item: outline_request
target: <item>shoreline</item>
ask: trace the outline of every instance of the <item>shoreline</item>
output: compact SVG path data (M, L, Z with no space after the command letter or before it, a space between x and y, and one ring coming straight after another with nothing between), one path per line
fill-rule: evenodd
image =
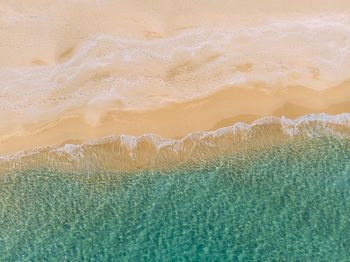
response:
M248 124L257 119L268 116L295 118L305 115L323 113L334 115L350 111L350 92L348 92L349 80L334 87L319 91L303 87L293 86L276 91L269 91L261 85L246 87L228 87L205 97L186 102L169 104L157 109L142 111L135 111L111 110L103 113L97 125L91 125L86 119L89 113L82 108L44 124L32 125L20 135L11 135L10 131L2 130L0 137L0 156L47 146L56 146L75 141L82 143L87 140L119 135L133 135L156 134L166 138L180 138L194 132L215 130L223 127L232 125L238 122L243 122Z
M271 1L264 3L249 0L225 1L216 4L208 0L184 3L165 0L148 1L93 1L79 2L53 1L41 4L35 0L19 3L0 3L0 10L0 55L0 77L2 84L0 95L0 157L24 151L32 151L69 144L77 145L111 136L139 136L154 134L166 139L181 139L193 133L211 131L241 123L249 124L261 118L270 116L294 119L303 115L324 113L331 115L350 112L349 72L350 64L349 34L350 30L350 3L345 0L311 0L307 5L301 0L290 3Z
M318 91L302 87L293 86L279 91L267 91L262 86L253 88L245 87L230 87L212 94L206 97L181 103L174 103L161 108L147 111L124 111L116 110L107 112L103 114L98 125L94 126L89 124L86 120L86 113L83 108L45 124L33 126L27 130L27 134L9 136L4 131L0 137L0 156L13 154L17 152L50 146L56 146L72 142L83 143L88 140L96 139L109 136L128 135L138 136L146 134L156 134L165 138L177 139L194 132L214 130L240 122L248 124L257 119L268 116L285 117L293 119L304 115L324 113L334 115L350 111L350 94L347 90L350 82L345 82L335 87Z
M88 141L84 143L68 144L56 147L50 146L27 151L22 151L10 156L0 156L0 174L9 174L13 172L22 171L38 168L46 168L68 172L97 172L112 171L129 172L141 170L165 170L214 160L218 158L242 152L248 153L257 150L264 149L281 144L299 142L303 143L304 139L313 139L330 136L341 139L350 139L350 113L345 113L333 116L322 113L304 116L293 120L283 117L266 117L255 121L250 125L241 123L208 132L194 132L180 139L167 139L157 135L128 136L124 135L106 137Z

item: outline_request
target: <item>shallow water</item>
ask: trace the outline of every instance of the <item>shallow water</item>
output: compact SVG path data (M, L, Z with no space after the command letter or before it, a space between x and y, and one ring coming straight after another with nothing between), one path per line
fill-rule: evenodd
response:
M311 139L297 139L293 142L256 151L243 152L192 167L185 167L167 171L146 171L128 175L107 172L76 174L60 173L44 168L1 177L0 188L0 260L5 261L108 261L225 261L230 260L253 261L291 261L314 260L337 261L350 259L350 142L348 138L323 137Z

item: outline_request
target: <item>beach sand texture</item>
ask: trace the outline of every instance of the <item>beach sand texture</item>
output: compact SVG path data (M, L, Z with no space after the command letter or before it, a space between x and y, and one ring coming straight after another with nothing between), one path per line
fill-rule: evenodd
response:
M241 122L249 124L257 119L268 116L295 118L312 113L338 114L350 112L350 1L295 1L291 3L286 1L110 1L47 1L31 0L27 1L0 1L0 155L10 155L23 150L30 150L40 147L83 143L87 140L96 139L108 136L157 134L165 138L179 139L193 132L214 130Z

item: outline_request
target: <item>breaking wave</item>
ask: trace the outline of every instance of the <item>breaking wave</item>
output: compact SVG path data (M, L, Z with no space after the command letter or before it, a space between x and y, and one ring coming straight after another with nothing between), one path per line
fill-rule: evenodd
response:
M85 142L81 144L67 144L57 147L48 147L22 152L8 156L1 156L0 161L0 171L5 173L13 170L44 167L68 171L131 170L149 168L165 168L183 164L209 160L214 157L241 151L268 147L276 144L297 141L306 138L315 138L323 136L350 138L350 112L337 115L315 114L306 115L293 120L288 118L266 117L259 119L250 124L239 123L213 131L202 131L192 133L181 139L168 139L152 134L147 134L140 136L131 136L125 135L108 137Z

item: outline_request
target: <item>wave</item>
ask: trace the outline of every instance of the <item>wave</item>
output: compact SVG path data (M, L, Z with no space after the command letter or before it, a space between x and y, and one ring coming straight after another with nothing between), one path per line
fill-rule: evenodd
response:
M313 139L322 136L330 136L342 138L350 138L350 112L337 115L315 114L306 115L293 120L285 117L265 117L255 121L251 124L238 123L232 126L226 127L213 131L194 132L181 139L166 139L154 134L147 134L140 136L113 136L86 142L82 144L68 144L58 147L49 147L22 152L13 155L0 157L0 172L4 173L20 169L44 167L69 171L124 170L131 170L147 168L163 168L175 166L186 163L193 163L199 161L204 161L220 155L247 150L263 148L277 144L308 138Z

